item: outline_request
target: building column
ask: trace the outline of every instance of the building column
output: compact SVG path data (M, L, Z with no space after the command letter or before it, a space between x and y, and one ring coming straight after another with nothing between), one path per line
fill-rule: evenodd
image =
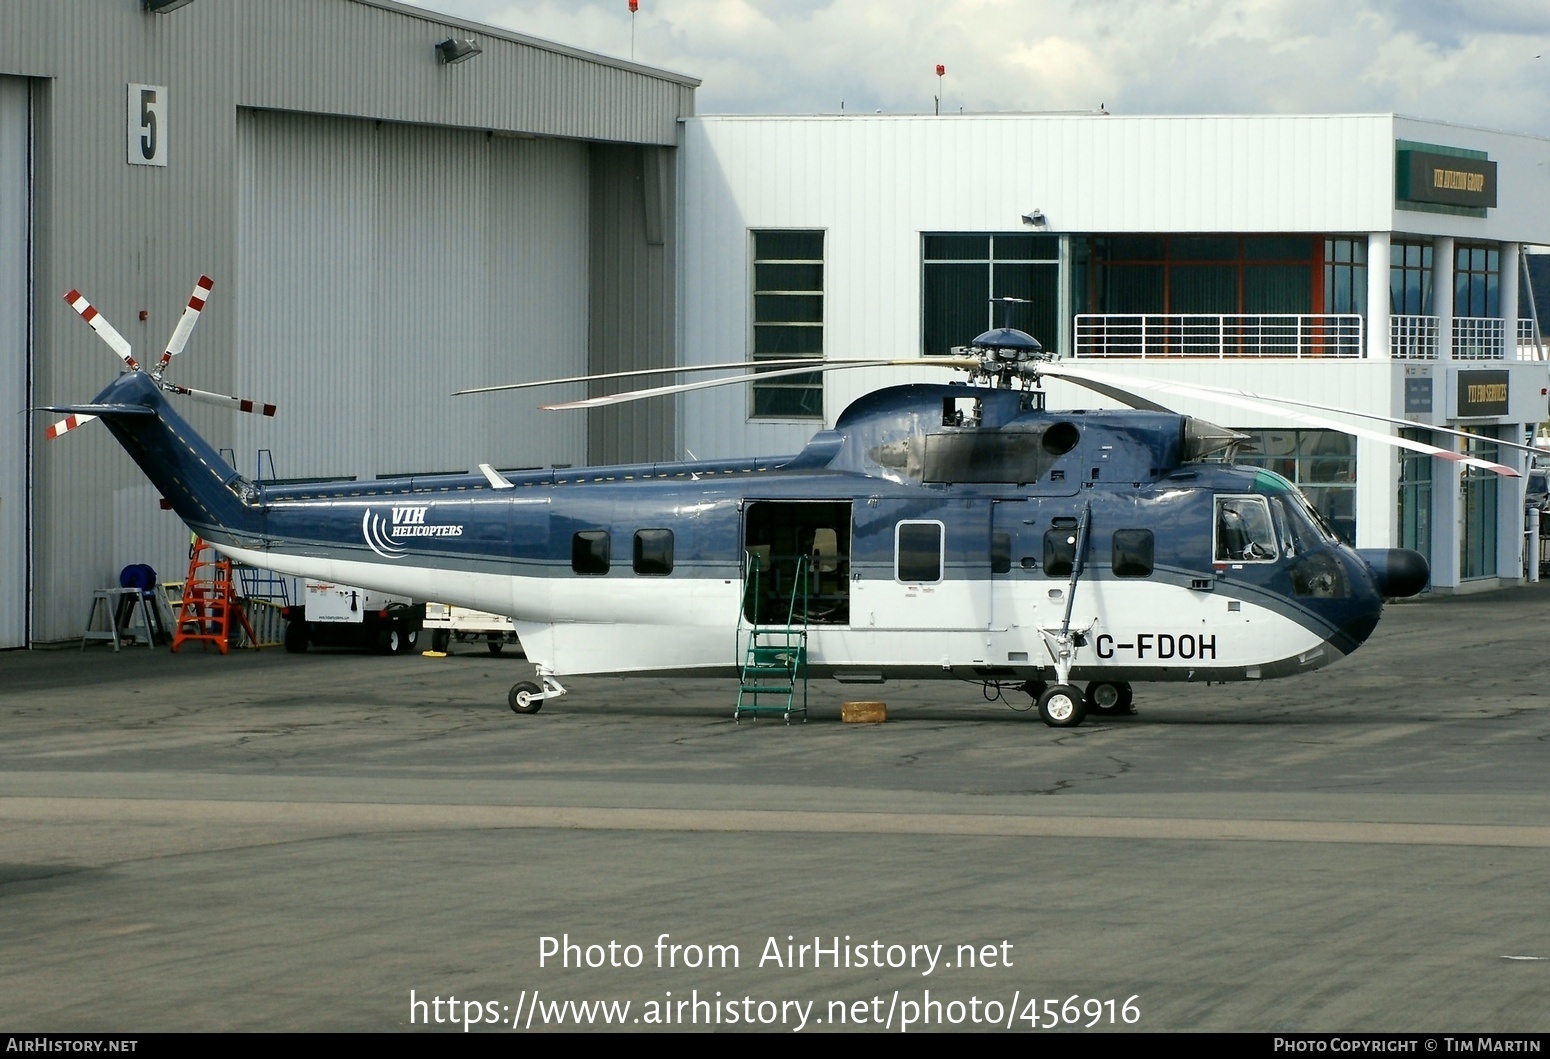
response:
M1367 248L1367 280L1365 357L1370 360L1389 360L1392 352L1390 331L1391 303L1390 267L1391 263L1391 233L1369 233Z
M1506 360L1518 361L1518 339L1520 261L1520 244L1513 242L1503 242L1500 249L1499 299L1501 316L1504 321Z
M1454 260L1455 246L1453 238L1438 236L1433 241L1432 294L1433 312L1438 322L1438 360L1444 362L1452 360L1452 330L1454 314Z
M1462 467L1453 461L1433 460L1432 549L1432 585L1438 588L1455 591L1460 583L1462 527ZM1438 236L1433 241L1432 286L1432 313L1438 321L1438 370L1435 380L1433 422L1442 425L1448 422L1448 375L1452 348L1454 252L1454 238ZM1466 443L1461 439L1435 434L1431 438L1433 444L1460 452Z
M1517 450L1500 449L1498 461L1518 468L1524 472L1522 478L1498 478L1498 576L1505 582L1516 582L1524 578L1524 530L1528 461L1525 455ZM1499 303L1505 333L1504 340L1506 360L1516 362L1519 358L1518 333L1520 277L1520 243L1504 242L1500 246ZM1524 424L1509 424L1501 429L1507 440L1523 443L1528 430Z
M1060 234L1058 244L1057 313L1058 325L1056 340L1056 350L1059 358L1066 359L1074 357L1074 340L1072 255L1071 236L1067 234Z

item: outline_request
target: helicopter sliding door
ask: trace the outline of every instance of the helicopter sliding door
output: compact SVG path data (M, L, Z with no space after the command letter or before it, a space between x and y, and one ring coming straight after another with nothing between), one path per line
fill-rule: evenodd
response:
M1039 592L1047 580L1039 570L1044 537L1038 516L1042 505L1039 501L998 499L992 502L988 550L989 576L986 622L988 632L987 663L993 665L1044 665L1046 661L1037 630Z

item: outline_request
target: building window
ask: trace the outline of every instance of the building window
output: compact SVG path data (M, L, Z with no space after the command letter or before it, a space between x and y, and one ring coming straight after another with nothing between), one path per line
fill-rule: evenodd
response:
M664 576L672 573L674 562L674 533L668 529L644 529L636 532L634 539L633 570L638 575Z
M1405 315L1429 315L1433 312L1431 291L1432 277L1432 246L1428 243L1397 241L1391 243L1390 262L1391 313Z
M1318 311L1313 290L1320 264L1319 242L1307 236L1191 236L1121 236L1093 238L1091 246L1088 312L1111 314L1201 314L1224 315L1300 314Z
M1433 456L1404 449L1399 451L1400 471L1398 493L1399 547L1420 552L1430 562L1432 557L1430 528L1431 522L1433 478ZM1406 428L1400 431L1400 437L1432 444L1431 431Z
M1365 314L1367 287L1367 239L1331 238L1324 241L1324 311L1333 314Z
M757 360L824 359L824 231L771 230L753 232L752 319L752 360ZM820 372L789 375L752 384L752 417L823 419L823 381Z
M1460 548L1460 575L1462 579L1492 577L1497 575L1497 553L1498 477L1494 472L1476 467L1465 467L1461 479L1461 497L1463 512ZM1480 436L1467 441L1466 455L1495 463L1501 459L1499 448L1494 442L1494 427L1468 428Z
M1346 542L1355 541L1356 523L1355 507L1357 467L1354 437L1336 430L1281 430L1243 428L1257 451L1239 456L1238 463L1272 470L1297 486L1311 504Z
M1008 325L1033 335L1047 349L1053 349L1058 338L1059 236L1018 234L923 234L922 297L922 352L927 355L944 355L990 329ZM1008 305L992 305L992 298L1015 298L1021 301Z
M1455 317L1499 317L1500 252L1498 247L1472 244L1456 244L1455 249L1454 283L1455 287L1454 312Z

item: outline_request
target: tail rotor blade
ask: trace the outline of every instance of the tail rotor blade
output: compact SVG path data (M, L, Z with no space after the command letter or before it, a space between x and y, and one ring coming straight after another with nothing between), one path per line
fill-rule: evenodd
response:
M52 441L67 432L78 428L96 419L94 415L80 415L72 414L48 427L45 432L45 439Z
M213 281L207 276L202 275L196 284L184 311L169 340L166 348L152 372L154 377L160 378L173 357L183 350L213 287Z
M196 389L179 385L163 382L162 389L168 392L180 394L197 400L238 410L243 412L273 417L278 409L275 405L258 402L248 399Z
M131 371L140 369L138 362L133 358L131 345L97 310L87 299L76 290L72 289L64 297L67 302L86 322L93 330L120 358Z

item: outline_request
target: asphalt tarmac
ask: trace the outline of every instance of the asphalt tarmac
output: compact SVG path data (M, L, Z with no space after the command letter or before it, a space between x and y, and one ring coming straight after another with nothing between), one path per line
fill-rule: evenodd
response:
M535 1032L545 1028L847 1030L1278 1031L1550 1032L1550 828L1547 586L1391 606L1371 643L1320 673L1265 684L1140 686L1136 715L1058 732L961 682L915 683L860 689L815 682L808 724L732 720L732 681L579 679L534 717L507 710L507 687L533 675L523 659L462 646L446 658L352 654L87 649L0 653L0 1032L220 1030L412 1030ZM886 700L885 725L841 724L844 698Z

